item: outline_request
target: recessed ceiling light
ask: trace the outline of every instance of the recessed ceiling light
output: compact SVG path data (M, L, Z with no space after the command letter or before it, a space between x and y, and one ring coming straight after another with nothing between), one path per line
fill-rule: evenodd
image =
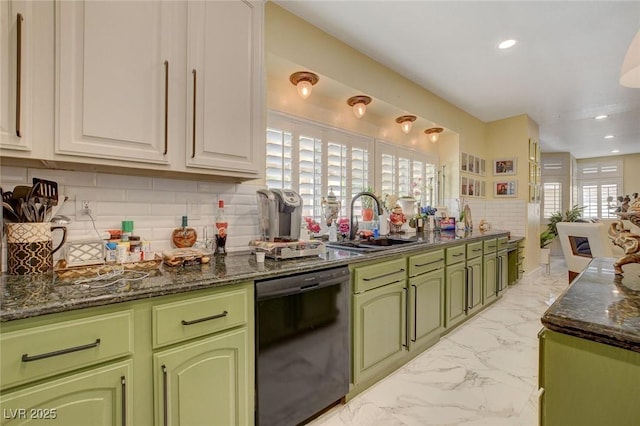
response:
M509 39L500 43L498 46L499 49L507 49L512 47L518 42L514 39Z
M610 152L614 153L618 153L621 152L617 149L615 149Z
M608 135L604 136L604 139L612 139L616 136L612 135Z
M595 117L594 116L595 120L600 120L604 119L608 117L608 115L599 115Z

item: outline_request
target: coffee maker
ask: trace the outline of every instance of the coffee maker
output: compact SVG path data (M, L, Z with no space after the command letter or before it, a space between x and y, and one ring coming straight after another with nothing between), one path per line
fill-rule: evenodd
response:
M303 201L299 194L292 190L286 189L262 189L257 191L258 203L259 229L262 241L281 242L296 241L299 239L302 219L302 209Z

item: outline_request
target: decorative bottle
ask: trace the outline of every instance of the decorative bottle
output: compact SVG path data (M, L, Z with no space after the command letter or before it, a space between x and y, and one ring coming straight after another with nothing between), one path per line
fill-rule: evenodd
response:
M227 218L224 211L224 201L219 199L218 211L215 220L215 225L217 230L216 235L216 249L215 253L223 255L226 254L226 247L227 231L228 223Z

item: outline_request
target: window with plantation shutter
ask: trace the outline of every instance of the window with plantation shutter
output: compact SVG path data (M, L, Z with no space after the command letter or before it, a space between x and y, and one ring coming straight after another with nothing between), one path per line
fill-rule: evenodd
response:
M557 182L547 182L543 184L542 205L544 218L549 218L556 212L561 211L562 202L561 198L562 192L562 188L561 183Z
M434 192L435 161L429 158L426 154L376 140L376 150L380 172L377 174L378 182L383 198L387 193L399 196L413 196L421 206L435 205Z
M578 172L578 189L581 205L585 207L583 211L583 217L616 218L615 211L618 196L622 195L622 180L623 176L622 161L603 161L599 162L587 162L579 163Z
M303 200L303 217L311 217L320 223L322 216L322 200L331 190L341 202L342 207L341 216L347 216L351 198L357 193L372 186L372 168L369 164L373 143L373 139L345 132L316 123L271 111L268 115L266 171L266 183L269 188L283 188L292 189L300 194Z

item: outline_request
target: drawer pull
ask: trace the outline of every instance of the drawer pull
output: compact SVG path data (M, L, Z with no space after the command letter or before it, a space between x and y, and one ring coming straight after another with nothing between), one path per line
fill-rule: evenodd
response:
M121 376L121 391L122 395L121 398L122 420L121 422L122 426L126 426L127 422L127 417L126 396L126 380L125 376Z
M381 275L375 277L369 278L363 278L363 281L374 281L378 279L394 275L398 273L406 272L405 271L405 269L401 269Z
M27 354L22 354L22 362L27 362L34 361L56 356L70 353L97 347L100 345L100 339L96 339L96 341L92 343L60 350L47 353L30 356Z
M198 323L216 319L222 318L228 315L228 311L225 310L220 314L202 318L189 321L183 320L181 321L182 325L190 325Z
M463 253L459 253L457 254L452 254L452 257L457 257L462 256L465 254Z
M437 263L444 261L444 258L441 258L434 261L429 262L420 264L417 264L414 266L418 267L422 267Z
M472 249L473 253L474 252L482 251L482 248L475 248L477 249Z

